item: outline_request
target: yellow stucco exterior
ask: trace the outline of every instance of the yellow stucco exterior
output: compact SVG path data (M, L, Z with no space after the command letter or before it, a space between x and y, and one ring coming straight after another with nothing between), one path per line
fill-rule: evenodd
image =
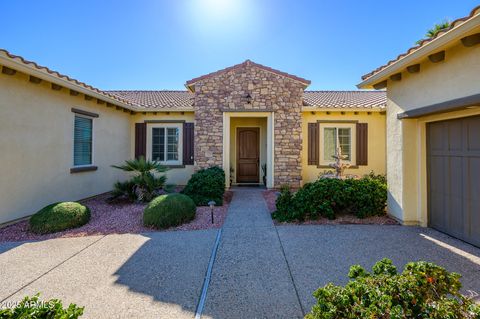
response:
M75 201L110 191L114 183L128 178L128 174L112 167L135 157L136 123L146 123L146 153L148 158L152 148L148 137L154 125L176 125L180 127L185 123L196 123L194 108L176 109L167 105L157 109L141 107L107 93L22 63L15 59L0 56L0 62L7 64L10 71L0 73L0 151L1 177L0 184L0 224L31 215L46 205L61 201ZM325 168L307 165L307 124L321 120L334 121L356 121L368 124L368 165L348 169L346 174L361 175L374 171L377 175L385 173L385 116L377 109L364 109L357 111L339 111L306 107L301 114L302 144L288 138L288 127L280 127L291 114L265 110L222 111L222 165L225 170L227 188L230 183L230 167L236 168L237 140L237 129L241 127L258 127L260 132L259 184L263 184L263 164L267 165L266 187L273 188L278 177L285 178L288 168L285 159L301 163L294 169L301 171L302 183L314 181ZM73 163L74 120L78 110L92 116L93 129L92 164L82 168L89 170L79 172ZM167 171L167 184L185 185L196 169L196 165L186 165L180 160ZM282 134L286 137L281 140L284 148L294 149L294 154L282 154L281 145L275 145ZM195 131L194 143L205 137ZM236 183L235 169L231 179ZM182 142L177 146L182 153ZM351 142L356 143L353 134ZM178 139L182 141L182 131ZM19 69L14 73L12 67ZM296 151L300 152L300 160Z
M327 170L333 170L332 168L324 167L320 167L316 165L309 165L307 160L308 154L307 144L308 136L308 123L317 123L317 121L326 121L336 123L341 123L346 121L351 122L368 123L368 165L351 168L347 169L344 173L353 175L362 176L373 171L376 174L385 174L386 170L386 165L385 160L386 156L385 135L385 114L377 111L372 112L364 111L351 112L345 111L304 111L302 114L302 138L303 142L302 155L302 177L303 183L311 182L317 179L321 173Z
M147 130L150 130L151 125L155 124L154 122L160 123L163 121L172 123L176 122L180 123L185 122L194 122L194 112L159 112L157 113L138 113L130 117L130 137L131 141L135 141L135 123L147 122ZM181 167L170 167L168 171L165 173L167 177L167 184L186 185L191 175L194 171L194 165L181 165ZM131 142L130 149L130 153L133 158L134 152L135 145Z
M114 182L126 178L122 172L109 166L130 157L130 119L129 114L101 105L96 104L95 100L86 101L82 95L71 96L66 88L59 91L52 90L49 83L44 81L38 84L30 83L27 75L18 72L14 75L0 74L0 125L2 132L0 136L0 177L0 223L6 222L29 215L46 205L54 202L77 200L110 191ZM73 166L73 127L74 115L70 108L75 108L99 114L93 121L94 144L93 149L93 164L99 168L95 171L70 174L70 170Z
M476 115L480 114L480 108L466 108L452 112L447 112L411 119L398 119L397 114L442 102L473 95L480 93L480 88L478 84L478 76L480 72L480 46L464 47L457 38L456 44L447 47L445 53L445 60L435 64L425 59L420 64L420 72L413 74L403 72L401 81L389 81L387 93L387 176L389 183L388 209L390 214L394 216L405 224L417 224L427 226L427 211L426 136L426 123L436 121ZM480 32L479 28L474 32Z

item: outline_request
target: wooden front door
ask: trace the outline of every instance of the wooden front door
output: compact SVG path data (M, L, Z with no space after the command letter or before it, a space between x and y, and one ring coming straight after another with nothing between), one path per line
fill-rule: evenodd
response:
M259 183L259 128L237 128L237 183Z

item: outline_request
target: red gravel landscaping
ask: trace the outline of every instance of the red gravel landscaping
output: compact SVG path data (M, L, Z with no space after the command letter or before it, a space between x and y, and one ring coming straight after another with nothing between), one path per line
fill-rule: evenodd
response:
M79 237L94 235L103 235L117 233L137 233L159 231L155 229L146 227L142 225L143 210L147 204L125 202L109 203L106 198L110 195L106 194L80 202L89 207L91 211L91 218L88 224L78 228L51 234L41 235L34 234L28 230L28 220L24 220L8 226L0 228L0 242L35 240L42 240L54 238ZM162 231L191 230L197 230L215 228L219 228L222 226L226 216L228 207L232 197L232 192L226 191L224 197L224 206L214 207L214 224L211 223L211 215L209 207L197 207L195 219L189 223L168 229Z
M274 220L274 225L289 225L293 224L304 225L329 225L352 224L361 224L392 225L398 225L399 223L394 219L388 216L377 216L367 217L362 219L353 215L345 214L343 215L337 215L336 219L332 220L322 217L316 220L309 220L302 222L278 222ZM269 212L272 213L277 209L275 204L277 196L278 191L274 190L268 190L263 192L263 196L268 208Z

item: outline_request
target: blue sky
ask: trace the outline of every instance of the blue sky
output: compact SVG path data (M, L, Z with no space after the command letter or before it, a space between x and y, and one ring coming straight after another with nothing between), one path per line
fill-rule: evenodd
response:
M306 0L281 1L277 0L97 0L65 1L41 0L3 1L0 23L0 47L102 89L183 89L187 80L249 59L311 80L310 90L354 89L361 76L405 51L435 23L445 19L453 19L467 15L479 2L468 0L454 1L406 0L402 1Z

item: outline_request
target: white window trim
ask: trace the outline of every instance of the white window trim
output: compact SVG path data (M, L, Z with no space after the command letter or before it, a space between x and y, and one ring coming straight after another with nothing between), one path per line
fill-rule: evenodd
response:
M72 141L72 167L77 168L88 167L95 166L95 160L94 162L95 156L94 152L95 146L95 131L94 129L95 125L94 121L95 117L77 113L72 113L74 114L73 119ZM89 119L92 121L92 135L91 156L91 162L90 164L80 165L75 165L75 159L74 161L75 153L75 118L78 117Z
M168 165L183 165L183 123L153 123L155 124L147 123L147 158L152 161L152 136L153 128L177 128L179 131L178 155L178 160L170 160L160 161L161 164ZM165 153L165 158L167 158L167 153Z
M350 163L354 167L356 164L356 123L330 123L320 123L320 135L319 139L320 145L320 166L328 166L336 161L332 158L331 162L324 159L324 128L351 128L351 160L349 161L345 160L346 163Z

